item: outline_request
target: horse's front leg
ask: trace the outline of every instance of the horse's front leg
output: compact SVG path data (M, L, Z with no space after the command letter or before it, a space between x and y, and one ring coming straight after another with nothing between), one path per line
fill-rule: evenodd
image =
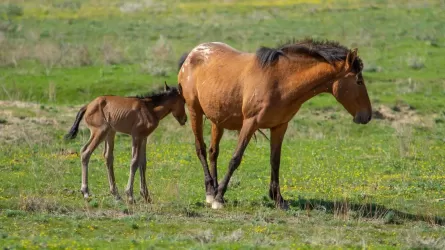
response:
M217 159L219 155L219 144L224 132L223 128L217 126L216 124L212 123L211 132L211 144L209 150L209 155L211 168L210 169L210 174L213 179L213 185L216 190L218 188L217 167ZM207 195L206 198L206 202L210 204L214 201L214 195Z
M236 149L230 161L228 170L225 176L219 185L217 194L213 203L212 204L212 209L218 209L223 208L224 198L223 198L226 191L231 177L240 164L245 150L251 138L254 133L258 128L257 126L256 117L252 117L254 118L247 119L243 121L243 125L240 132Z
M201 162L204 174L205 181L206 195L206 200L210 200L210 196L212 200L215 194L216 187L215 189L214 185L214 180L210 174L208 165L207 161L206 148L203 137L203 116L202 112L197 113L193 110L189 109L190 113L191 126L195 137L195 143L196 153Z
M284 136L288 126L288 123L285 123L270 129L271 133L270 148L271 152L270 154L271 176L270 186L269 193L270 198L275 201L276 207L283 209L287 209L288 205L286 201L282 198L280 191L279 180L279 171L280 165L281 149Z

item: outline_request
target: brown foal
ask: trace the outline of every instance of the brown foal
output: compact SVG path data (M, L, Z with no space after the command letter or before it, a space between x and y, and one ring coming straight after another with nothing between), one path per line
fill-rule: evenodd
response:
M140 193L147 203L151 201L146 184L145 176L146 166L146 148L147 138L157 127L161 119L171 113L182 126L187 122L187 116L185 110L185 103L181 93L181 85L177 88L169 87L165 84L164 92L133 97L105 96L98 97L88 104L81 108L71 129L65 138L70 139L74 139L78 132L79 125L83 117L85 117L85 122L90 131L90 137L88 141L81 149L82 179L81 191L85 199L89 197L88 180L88 165L90 157L93 152L101 142L105 141L103 155L106 161L110 191L117 199L120 199L114 176L113 164L114 158L113 154L114 146L114 141L116 132L124 133L132 136L132 158L128 183L125 191L129 202L134 202L133 191L133 186L134 178L137 168L139 168L140 174Z
M277 48L259 48L256 53L241 52L225 44L216 42L200 44L179 62L180 68L178 77L183 89L183 94L189 111L191 126L195 136L196 153L201 162L204 171L207 203L212 203L212 208L222 208L225 194L231 176L240 164L244 152L253 134L259 129L270 129L270 154L271 176L269 195L276 203L277 207L287 208L287 203L281 196L279 184L279 175L281 147L289 122L305 101L323 92L331 93L353 117L354 123L365 124L370 121L372 112L371 105L361 72L363 67L362 61L357 55L357 49L350 50L336 42L307 40L286 44ZM223 135L224 129L239 130L238 144L230 161L228 171L218 186L217 178L217 162L220 141ZM211 121L210 171L207 162L206 147L203 137L203 114Z

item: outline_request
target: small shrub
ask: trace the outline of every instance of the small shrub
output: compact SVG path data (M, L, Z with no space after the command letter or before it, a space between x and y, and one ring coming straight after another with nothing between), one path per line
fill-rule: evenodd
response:
M0 17L4 17L6 16L8 20L10 20L16 17L19 17L24 15L24 12L22 7L18 5L14 4L7 4L9 5L0 6Z
M26 216L26 212L25 211L17 210L11 210L7 209L6 211L5 209L5 214L7 217L11 217Z
M414 56L407 58L407 63L410 68L417 70L419 70L425 67L424 60L423 58L415 56Z
M111 39L104 39L104 41L100 49L101 51L103 63L106 65L112 65L121 63L125 61L124 53L121 48L114 44L109 41Z

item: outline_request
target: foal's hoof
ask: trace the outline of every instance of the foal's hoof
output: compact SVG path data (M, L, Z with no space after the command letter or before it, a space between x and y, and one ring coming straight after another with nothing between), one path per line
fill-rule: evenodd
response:
M84 198L85 199L89 199L89 194L87 190L81 189L80 191L82 194Z
M224 208L224 204L215 200L215 201L212 202L212 209L222 209Z
M206 203L208 204L212 204L214 201L214 196L212 195L206 195Z
M135 204L136 202L134 198L132 197L127 197L127 203L131 204Z

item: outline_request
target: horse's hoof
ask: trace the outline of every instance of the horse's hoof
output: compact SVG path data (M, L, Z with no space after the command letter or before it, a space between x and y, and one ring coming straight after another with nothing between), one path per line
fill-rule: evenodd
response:
M277 205L278 208L282 210L288 210L289 208L289 203L287 201L283 201L278 204Z
M214 196L212 195L206 195L206 203L208 204L212 204L214 201Z
M212 202L212 209L220 209L224 208L224 204L215 200L215 201Z

